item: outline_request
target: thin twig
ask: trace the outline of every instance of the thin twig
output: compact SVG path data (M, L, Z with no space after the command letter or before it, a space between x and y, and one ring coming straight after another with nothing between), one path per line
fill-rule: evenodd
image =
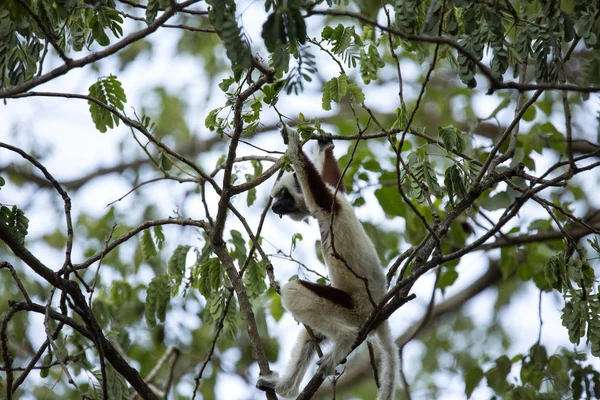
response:
M69 268L74 273L78 279L87 290L90 290L86 283L78 274L71 264L71 255L73 243L73 229L71 213L71 200L67 193L58 182L42 164L38 160L21 149L6 143L0 142L0 148L5 148L18 154L40 170L44 176L52 185L62 198L64 206L67 234L67 240L65 248L65 260L63 265L63 269Z

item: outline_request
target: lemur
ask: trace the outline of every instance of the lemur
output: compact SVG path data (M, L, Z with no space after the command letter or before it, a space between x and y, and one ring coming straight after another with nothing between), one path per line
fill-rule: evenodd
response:
M321 285L302 280L292 280L281 288L282 304L296 319L315 330L319 341L330 340L334 342L332 350L317 361L320 373L326 376L334 374L336 367L350 351L361 325L373 310L373 301L377 303L386 292L386 280L374 246L356 216L352 206L344 196L344 188L340 181L336 194L335 188L342 175L333 153L334 143L328 138L319 141L318 168L313 164L302 150L298 133L287 128L288 148L287 153L295 172L285 176L274 186L271 195L274 199L272 211L280 215L287 215L297 221L311 215L316 218L320 228L322 252L328 269L331 285ZM298 393L299 386L315 352L315 348L307 331L303 329L292 351L291 359L282 377L276 373L258 378L257 387L274 389L280 396L293 397ZM392 338L389 326L386 320L375 329L381 360L378 400L393 400L399 365L398 350ZM331 230L334 238L335 251L340 257L333 253ZM364 280L359 278L367 278L368 292Z

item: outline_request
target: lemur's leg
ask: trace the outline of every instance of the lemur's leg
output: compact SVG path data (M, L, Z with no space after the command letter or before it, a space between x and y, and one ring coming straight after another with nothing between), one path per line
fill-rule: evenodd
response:
M284 307L290 311L296 319L325 335L335 343L333 349L319 360L320 370L324 375L332 375L335 371L335 367L345 358L356 338L358 331L358 326L352 312L354 306L352 298L349 294L339 289L329 286L316 284L300 280L295 280L288 283L281 288L282 302Z
M298 134L293 129L288 129L288 150L287 154L293 165L297 177L300 183L308 209L312 212L320 209L326 212L331 212L332 206L335 212L341 206L335 198L321 175L315 166L308 158L301 148Z
M294 397L297 395L301 381L312 359L315 352L315 347L311 337L304 328L298 338L293 348L290 360L287 365L285 373L280 377L276 373L266 376L260 376L257 382L256 386L261 389L270 388L274 389L279 395L286 397ZM323 343L326 337L316 332L315 335L318 343Z

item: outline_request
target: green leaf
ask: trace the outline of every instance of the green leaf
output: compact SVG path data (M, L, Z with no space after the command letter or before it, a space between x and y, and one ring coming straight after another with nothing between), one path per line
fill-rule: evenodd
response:
M522 386L514 389L510 392L510 398L512 399L527 400L535 400L537 399L536 395L536 391L528 387L524 387Z
M22 244L28 232L29 220L24 214L22 210L15 205L11 208L4 206L0 206L0 223L8 227L11 232L18 241Z
M385 64L382 59L376 46L371 44L366 48L361 48L359 55L361 77L362 77L364 83L367 84L378 79L378 71L385 66Z
M239 231L235 230L230 230L231 238L229 242L234 245L234 250L232 254L233 258L237 259L240 264L244 262L246 258L246 248L245 241L242 235Z
M6 88L17 85L32 79L38 70L38 64L43 53L44 45L42 41L32 33L31 25L35 23L32 19L22 18L25 11L22 7L18 6L14 10L5 2L0 9L0 72L0 88Z
M272 12L268 17L266 21L263 25L262 35L266 47L269 52L274 52L278 46L278 41L282 46L281 37L282 33L284 33L279 30L283 29L281 15L279 12Z
M221 265L221 262L217 259L212 259L209 265L208 273L210 281L211 288L215 291L221 288L224 276L224 271Z
M456 268L446 268L442 273L438 281L437 287L442 290L442 294L446 290L444 289L450 286L455 282L458 277L458 272L454 269Z
M449 196L450 203L453 208L454 206L453 200L454 194L460 201L468 198L468 192L466 178L462 170L458 165L454 164L445 171L445 176L444 183Z
M157 255L157 252L149 230L147 229L143 232L140 244L143 257L147 260L156 255Z
M53 355L52 352L47 352L42 362L43 367L44 366L48 366L52 363L53 359ZM40 371L40 376L41 378L45 378L49 376L50 369L49 367L47 368L42 368Z
M493 390L500 394L505 393L510 389L510 386L506 379L511 370L512 364L510 360L505 356L500 356L496 361L496 365L487 371L485 374L488 384Z
M406 206L400 196L396 187L387 185L389 186L383 186L375 191L375 195L378 200L379 204L385 213L389 216L402 216L406 215Z
M284 309L281 302L281 298L273 289L269 289L268 293L271 300L269 308L271 314L275 320L275 321L279 321L283 315L285 310Z
M218 126L217 118L218 114L222 109L222 107L220 107L210 111L207 115L204 122L206 127L211 131L214 131Z
M213 297L212 295L217 292L216 287L214 291L212 290L211 279L211 269L213 272L218 268L213 264L220 264L219 258L211 258L204 261L200 258L196 261L197 268L197 272L195 280L195 286L203 296L207 299Z
M166 172L170 171L173 165L168 156L161 152L159 156L159 166L160 170Z
M169 4L169 0L148 0L146 8L146 20L147 24L151 24L155 19L158 13L159 9L165 9Z
M223 79L221 83L218 85L221 89L223 92L227 92L227 91L231 85L235 82L235 79L233 77L230 77Z
M459 31L459 27L457 19L455 13L454 8L451 7L448 15L444 22L445 22L445 26L447 31L452 35L456 35Z
M331 102L332 100L330 95L330 91L328 85L330 81L324 85L324 88L322 96L322 108L327 111L331 110ZM335 79L337 78L332 78Z
M464 138L462 132L454 126L449 125L445 127L438 127L438 134L441 140L442 140L447 151L452 152L462 153L466 147Z
M331 28L330 26L326 26L323 30L321 35L324 40L329 41L333 45L332 50L334 54L339 55L345 52L351 46L352 40L356 35L355 31L354 26L345 27L339 23L335 28Z
M409 166L413 173L414 179L411 175L410 184L411 182L411 196L420 203L425 202L425 195L422 186L425 186L431 194L439 198L443 195L437 179L437 175L433 166L429 161L427 154L422 150L411 152L407 159Z
M166 318L166 309L170 302L171 292L171 282L167 274L163 274L158 277L158 287L156 291L156 316L160 322L164 322Z
M394 26L403 33L411 34L416 32L417 24L417 0L396 0L394 3L395 19Z
M563 363L561 357L560 357L556 355L552 355L548 360L548 367L550 371L554 374L556 374L563 371Z
M586 303L577 297L573 297L571 300L566 302L564 308L563 308L561 317L562 325L566 327L569 335L569 340L573 343L577 345L580 343L580 339L585 335L586 317L588 312Z
M293 43L295 48L297 45L297 43L304 44L306 43L307 32L306 25L305 21L299 9L294 7L289 9L287 13L287 24L288 28L287 31L289 40ZM287 3L290 7L294 3Z
M511 204L515 197L505 191L503 192L499 192L488 198L484 198L480 200L481 206L488 210L493 211L503 209L507 207Z
M236 10L236 3L232 0L207 0L206 2L209 6L209 19L215 30L219 36L223 41L226 51L227 58L231 61L235 79L239 78L244 70L248 69L252 63L252 56L249 45L237 23Z
M162 250L165 241L165 237L163 231L162 226L158 225L153 227L154 236L155 238L156 244L159 250Z
M166 279L167 286L169 283L168 274L162 274L152 279L147 288L146 292L145 313L145 317L147 325L151 328L156 327L156 319L158 306L160 302L164 303L163 291L161 287L164 283ZM160 306L163 307L164 304ZM164 321L164 317L162 320Z
M116 114L116 110L123 110L127 99L121 84L114 75L101 78L89 87L89 96L99 101L102 105L92 101L88 101L90 113L97 129L104 134L108 128L113 128L119 124L119 118Z
M515 272L517 268L516 257L516 253L515 248L507 247L503 247L501 250L501 258L500 267L504 281L509 277Z
M330 94L333 101L339 103L346 94L348 90L348 78L346 74L341 74L337 80L337 84L330 87Z
M259 262L253 259L251 259L246 270L244 274L244 281L249 298L255 298L264 293L267 288L265 281L266 275L266 266L263 261Z
M522 119L529 122L534 120L537 112L536 113L537 110L535 106L530 106L525 112L523 115Z
M322 104L323 110L331 110L331 101L338 103L342 101L343 97L347 94L349 89L351 90L354 97L357 102L361 102L364 101L364 95L358 86L351 88L346 74L342 74L338 77L333 77L330 81L326 82L323 88Z
M544 274L549 286L557 290L562 291L567 288L567 274L566 261L562 252L556 255L549 258L545 265L544 270Z
M348 89L351 94L351 97L355 103L360 104L364 103L365 97L365 96L362 90L357 84L353 83L352 83L348 85Z
M252 188L248 190L247 195L247 206L249 207L253 205L257 198L257 192L256 188Z
M168 262L168 272L170 277L174 283L173 290L178 290L184 275L187 254L191 246L187 246L179 245L174 251Z
M483 371L477 366L473 366L468 372L465 378L465 393L469 399L470 398L475 388L478 386L484 375Z
M597 235L595 235L593 239L589 239L587 240L588 242L596 252L599 257L600 255L600 242Z

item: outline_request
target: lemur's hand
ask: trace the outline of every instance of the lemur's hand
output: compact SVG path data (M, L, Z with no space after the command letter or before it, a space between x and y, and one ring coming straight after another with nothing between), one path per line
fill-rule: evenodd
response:
M322 152L327 149L330 148L334 148L335 146L332 139L330 134L326 135L320 135L317 139L317 140L319 144L319 151Z
M287 154L290 160L294 164L300 161L301 157L302 148L301 147L299 134L293 129L289 128L287 129L288 139L288 147Z

